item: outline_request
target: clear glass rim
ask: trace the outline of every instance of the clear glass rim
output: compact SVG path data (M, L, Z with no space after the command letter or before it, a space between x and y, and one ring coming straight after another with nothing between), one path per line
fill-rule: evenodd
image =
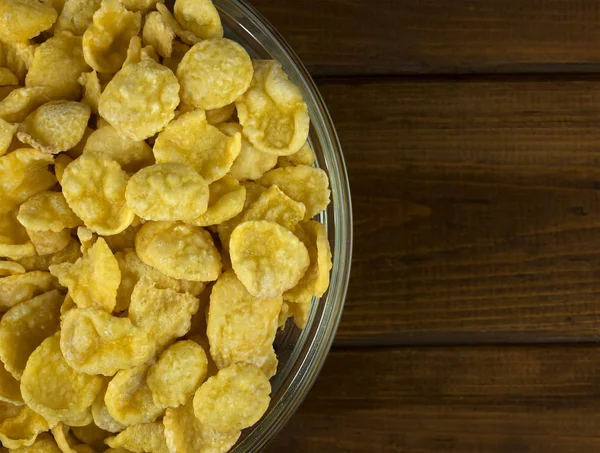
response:
M323 151L323 160L330 176L333 209L321 216L334 245L332 250L334 266L332 270L329 290L321 300L325 302L320 310L313 309L307 326L298 339L298 345L292 353L284 370L280 370L286 386L283 392L264 417L234 449L236 453L258 451L270 441L293 415L314 383L324 363L332 344L342 315L350 274L352 250L352 212L349 181L340 143L328 110L313 80L301 61L283 38L267 20L244 0L212 0L221 13L233 20L248 33L260 41L268 43L270 56L279 61L290 78L301 90L308 107L313 129Z

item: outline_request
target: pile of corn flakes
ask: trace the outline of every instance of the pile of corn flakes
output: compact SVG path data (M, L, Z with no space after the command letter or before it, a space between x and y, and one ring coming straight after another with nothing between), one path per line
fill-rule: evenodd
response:
M301 329L305 326L313 297L325 294L333 261L324 225L312 219L330 204L328 174L313 166L315 158L307 141L310 117L300 92L275 60L252 60L242 45L225 38L219 15L211 0L176 0L172 10L155 0L0 0L0 442L0 451L56 453L124 452L173 453L227 453L243 431L258 422L270 405L270 380L279 365L273 346L276 332L291 316Z

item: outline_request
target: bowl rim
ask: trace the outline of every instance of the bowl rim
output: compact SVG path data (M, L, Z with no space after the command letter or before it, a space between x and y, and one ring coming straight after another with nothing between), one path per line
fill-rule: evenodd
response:
M309 110L311 125L324 152L322 157L329 175L333 201L326 212L321 215L319 220L325 225L332 245L333 266L330 276L330 288L317 305L314 300L307 325L300 335L287 367L280 371L283 377L274 385L284 389L279 399L272 404L266 414L231 451L238 453L255 452L265 447L286 424L305 398L320 372L331 347L342 315L349 282L353 244L352 209L349 180L341 146L329 112L311 76L297 55L277 30L271 25L267 19L245 0L212 0L220 13L227 16L259 42L269 42L269 55L281 63L286 73L301 91Z

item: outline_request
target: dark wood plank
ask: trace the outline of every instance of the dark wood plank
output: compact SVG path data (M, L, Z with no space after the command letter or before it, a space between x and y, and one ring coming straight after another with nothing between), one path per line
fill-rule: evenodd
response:
M482 342L599 341L600 323L600 85L597 79L480 78L455 79L327 80L319 85L330 108L344 148L352 185L355 222L355 249L351 284L336 344L436 344Z
M295 453L533 453L595 453L600 451L600 348L576 346L557 347L510 347L414 348L380 350L332 351L315 386L297 413L265 452Z
M597 72L600 68L600 3L587 0L384 0L289 0L285 1L251 0L254 5L272 22L296 50L312 72L317 75L362 74L498 73L503 72Z

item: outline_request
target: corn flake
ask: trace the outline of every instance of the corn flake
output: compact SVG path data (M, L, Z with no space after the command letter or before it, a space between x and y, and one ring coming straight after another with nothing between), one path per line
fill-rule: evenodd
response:
M49 429L48 423L38 414L26 406L16 406L6 403L0 402L0 442L12 452L20 452L30 451L33 453L44 453L47 451L39 448L40 442L47 434L41 434Z
M123 448L128 451L140 453L146 452L159 453L169 453L164 434L164 425L160 422L136 424L127 428L117 436L106 439L106 444L113 448Z
M60 345L60 334L58 333L44 340L29 357L21 379L21 389L24 399L28 406L47 420L52 424L63 421L68 424L78 421L83 421L83 415L88 412L91 405L102 386L102 378L80 373L72 369L66 361L61 352Z
M116 296L121 278L118 262L103 238L99 238L88 251L86 255L79 259L74 264L66 263L50 266L50 272L57 277L62 286L66 287L79 308L95 308L102 309L109 313L113 312L116 302Z
M236 104L232 103L216 109L205 110L207 111L205 112L207 121L209 124L215 126L224 123L229 120L232 116L235 110L235 105ZM241 128L237 132L242 132ZM227 134L230 135L235 135L233 134ZM228 133L224 131L224 129L223 132Z
M98 104L102 89L96 70L91 72L87 72L82 73L78 80L84 91L83 102L84 103L89 106L93 113L98 113Z
M289 79L283 70L279 62L272 60L256 60L254 64L254 75L250 87L241 97L236 100L236 107L240 124L243 126L244 135L254 147L261 151L280 156L290 155L295 153L303 146L307 139L309 130L309 119L307 107L303 100L301 92Z
M242 95L248 88L252 80L253 72L252 61L242 46L234 41L225 38L205 40L194 45L183 58L177 69L177 76L181 86L181 95L182 101L200 109L217 109L232 103Z
M77 216L82 219L87 227L98 234L107 235L117 234L126 229L132 222L135 214L128 209L125 202L125 190L129 178L117 162L99 153L85 153L66 168L62 180L63 193L70 207Z
M217 375L210 378L198 389L193 400L194 412L202 424L217 431L223 432L241 430L252 426L261 418L268 408L270 400L271 386L267 377L261 370L253 365L239 363L220 370Z
M25 41L38 35L52 26L56 20L58 15L56 10L50 6L35 0L5 0L0 3L0 39L10 42L20 42Z
M209 193L208 208L205 213L191 220L186 220L186 223L198 226L206 226L219 224L232 218L239 214L243 209L246 196L246 190L236 179L228 175L226 175L219 180L214 182L208 187Z
M214 244L213 240L209 233L202 228L177 222L147 222L139 231L136 237L136 251L140 259L145 263L174 278L195 281L213 281L217 279L222 267L220 255Z
M110 414L104 400L107 388L110 381L106 380L102 389L92 405L93 422L99 427L107 432L116 433L124 430L126 426L116 421Z
M223 35L223 29L219 15L216 8L211 0L176 0L174 7L174 16L184 29L188 30L200 39L207 40L213 38L221 38Z
M163 414L165 408L157 406L153 403L152 393L147 383L147 376L149 365L141 365L136 367L119 371L114 377L108 385L105 397L105 402L111 416L117 421L127 426L153 422Z
M184 114L169 124L158 136L153 149L157 162L161 163L168 162L184 163L195 169L209 184L223 177L229 171L241 148L241 137L239 133L231 137L226 136L215 127L208 124L203 110L197 110Z
M24 257L18 260L18 263L24 267L26 271L48 271L49 267L54 264L59 264L67 262L73 263L82 256L79 246L79 244L76 240L72 239L65 249L55 254L41 256L36 254L32 256Z
M50 273L39 271L26 272L28 273L14 275L0 278L0 312L5 311L24 301L56 288L56 281Z
M277 331L278 319L282 304L281 297L261 300L251 295L238 279L233 271L229 271L221 275L213 288L210 298L207 332L210 345L210 353L219 368L224 368L236 363L249 363L261 368L266 366L268 371L269 360L274 353L272 345Z
M242 222L253 220L265 220L277 223L292 231L295 227L304 217L306 209L302 203L294 201L284 193L276 186L272 186L260 195L258 199L247 208L242 218Z
M155 364L151 366L148 372L147 381L152 393L154 402L157 406L166 407L177 407L189 401L201 384L206 378L208 361L205 352L201 346L190 340L176 342L162 353Z
M52 101L41 106L28 116L19 127L18 137L21 142L26 143L36 149L52 154L56 154L74 147L83 137L91 112L89 107L85 104L69 101Z
M185 29L181 26L167 7L163 3L158 3L156 6L157 11L162 15L164 20L175 34L186 44L191 46L195 44L201 40L193 33Z
M187 165L175 163L165 163L150 166L141 170L130 178L126 191L126 199L128 207L136 214L142 218L149 220L162 220L171 221L192 219L201 215L207 210L209 198L209 186L198 173Z
M231 430L223 432L214 430L205 425L195 416L193 403L191 402L177 408L171 408L167 409L163 422L164 426L164 432L167 444L171 452L184 453L223 453L229 451L235 444L241 435L241 431Z
M263 299L282 296L283 292L296 286L308 268L310 263L309 255L305 246L295 235L285 228L273 222L265 221L250 221L239 224L231 235L230 244L230 255L233 268L239 279L250 293L256 297Z
M92 25L94 13L100 8L101 0L66 0L63 8L58 18L55 28L55 33L66 31L78 36L82 36L87 29Z
M267 187L273 185L277 185L286 195L295 200L304 204L306 208L306 212L304 216L304 220L308 220L325 209L328 205L330 201L330 196L329 181L326 173L321 169L303 165L298 166L279 168L267 172L258 182Z
M27 200L34 195L38 193L46 190L53 186L57 181L54 175L49 171L48 166L53 163L53 157L47 154L33 149L22 148L24 149L18 149L4 156L0 157L0 213L6 213Z
M135 327L129 319L116 317L102 310L77 308L67 312L62 322L61 348L65 359L74 370L90 374L98 374L106 376L112 376L120 370L133 367L145 362L154 355L154 348L145 332Z
M103 0L99 9L94 13L92 25L84 32L82 42L84 58L88 65L98 72L111 74L117 72L121 67L126 58L130 39L134 36L138 35L141 29L141 13L128 11L118 0Z
M135 287L132 294L129 309L129 319L138 327L147 332L154 342L157 352L161 351L173 341L190 331L192 315L196 313L199 307L199 299L188 293L179 293L171 289L158 289L152 281L146 277L142 277Z
M0 118L0 156L4 155L8 151L14 136L17 130L18 125L9 123L6 121Z
M150 13L146 16L142 34L143 43L146 45L151 45L161 57L170 57L172 52L172 46L175 34L168 23L160 13L156 11Z
M65 168L74 160L66 154L62 153L55 157L54 168L56 177L60 185L61 183Z
M81 96L81 87L78 80L82 72L91 70L83 58L81 37L75 36L67 32L55 34L37 48L25 79L25 85L29 87L44 86L44 93L52 99L60 100L79 100ZM54 68L50 72L47 68Z
M118 132L134 140L139 141L146 139L158 132L173 118L175 109L179 103L179 84L172 71L152 60L145 60L138 63L130 64L119 71L103 91L99 103L99 112Z
M230 172L232 176L241 181L248 180L256 180L263 176L266 172L274 167L277 163L277 156L259 151L250 144L246 138L242 136L240 153L233 163ZM225 123L218 126L220 130L230 136L233 136L236 132L242 133L242 127L236 123Z

